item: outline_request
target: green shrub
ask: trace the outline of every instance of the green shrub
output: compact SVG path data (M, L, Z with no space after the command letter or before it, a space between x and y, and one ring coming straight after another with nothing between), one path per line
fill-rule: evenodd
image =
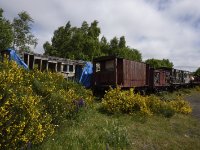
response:
M135 112L139 112L146 115L159 114L160 114L166 117L170 117L177 113L189 114L192 110L188 102L184 101L181 97L176 97L175 99L171 100L167 99L167 101L163 100L162 100L158 97L153 95L144 97L138 94L135 94L132 89L128 91L123 91L118 87L114 89L111 88L108 92L107 91L102 101L102 103L103 109L110 113L119 113L117 112L124 113L128 113L130 114Z
M200 92L200 86L197 86L195 87L196 91Z
M93 100L93 96L91 91L84 88L82 86L75 83L69 82L63 78L63 76L58 74L49 72L45 73L40 72L36 70L32 72L33 76L37 77L33 79L33 88L36 94L41 96L42 97L42 101L41 101L45 107L45 108L49 114L51 114L53 121L54 124L58 124L62 121L68 117L73 117L73 116L78 109L78 103L84 103L83 106L88 106L92 104Z
M9 62L5 61L4 63L0 63L0 122L0 149L18 149L24 147L29 143L33 143L34 144L42 142L45 137L52 134L54 130L54 126L51 124L51 120L52 120L50 115L46 113L41 104L41 97L35 95L29 82L30 82L29 78L24 78L28 76L27 72L20 68L13 62Z
M142 113L149 115L151 115L151 113L145 102L145 97L142 96L133 92L133 89L131 89L128 91L120 91L122 90L118 87L114 89L111 88L110 91L107 92L102 100L102 104L104 109L110 113L114 113L118 112L129 113L129 114L135 112L135 111L139 111Z
M182 99L184 98L181 97L177 97L177 99L172 101L168 102L169 104L174 110L176 112L184 114L188 114L192 112L192 109L189 103L190 102L188 102Z
M37 70L31 71L27 71L23 69L18 67L16 63L12 62L13 61L9 62L5 60L5 62L0 64L0 149L15 149L26 148L28 143L37 144L41 142L48 136L52 135L54 131L54 127L64 120L75 115L78 111L80 107L84 106L88 106L92 104L93 100L92 92L83 88L79 85L74 83L70 83L65 80L61 75L55 73L47 72L43 73Z

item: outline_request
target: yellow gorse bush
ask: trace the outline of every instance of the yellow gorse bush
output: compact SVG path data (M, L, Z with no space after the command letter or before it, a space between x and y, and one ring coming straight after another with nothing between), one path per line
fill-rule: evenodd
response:
M37 95L40 95L42 98L41 102L42 102L45 109L50 114L51 114L53 123L57 125L58 124L65 119L73 114L77 109L76 101L78 101L83 100L86 107L86 105L88 106L92 104L93 100L93 96L91 91L85 89L79 85L78 85L74 83L67 82L63 77L63 76L56 73L53 73L49 72L43 73L37 70L33 71L35 72L32 72L34 77L33 82L33 88Z
M22 69L18 67L16 63L12 62L5 61L0 64L0 140L0 149L17 149L24 146L29 142L34 143L38 143L43 141L44 137L53 133L55 127L51 124L51 116L44 113L40 104L40 97L34 94L30 84L30 80L26 77L30 76Z
M4 63L0 62L0 149L18 149L25 148L29 143L33 144L37 144L43 141L47 136L51 136L53 134L55 126L57 126L61 121L65 119L76 111L77 111L77 106L75 101L83 100L85 106L89 106L93 102L93 97L91 91L89 91L80 86L73 83L68 83L62 76L55 73L47 72L43 73L39 71L27 71L19 67L15 62L4 60Z
M180 97L177 97L177 100L175 100L168 102L169 104L175 111L179 113L188 114L192 112L192 109L189 103L190 102L188 102L182 99L184 98Z
M133 89L130 89L130 91L120 91L122 90L118 87L114 89L111 88L110 91L106 92L106 93L102 101L102 104L104 108L105 109L109 112L112 113L117 112L132 113L136 111L139 111L145 114L151 115L152 114L148 107L147 106L145 97L142 96L133 92Z
M160 98L152 95L150 96L142 96L138 94L134 93L134 92L133 88L128 91L124 91L119 87L116 88L112 88L107 92L102 100L102 105L104 109L110 113L122 112L123 113L128 113L130 114L136 112L140 112L143 114L149 115L158 114L163 114L163 115L168 117L172 116L175 112L177 113L190 114L192 110L188 102L184 101L181 97L177 97L177 99L176 100L168 101L163 101L159 99Z

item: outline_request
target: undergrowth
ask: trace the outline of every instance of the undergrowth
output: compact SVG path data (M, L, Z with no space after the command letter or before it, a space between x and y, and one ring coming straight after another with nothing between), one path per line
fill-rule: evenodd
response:
M176 113L180 113L187 114L191 113L192 109L189 103L182 98L184 97L178 96L177 95L175 99L162 100L158 97L154 95L147 96L143 96L135 93L133 89L131 89L128 91L123 91L118 87L114 89L111 88L109 91L107 91L102 100L102 105L103 109L109 113L123 113L132 114L136 112L139 112L146 115L160 114L165 116L166 117L170 117L172 116Z

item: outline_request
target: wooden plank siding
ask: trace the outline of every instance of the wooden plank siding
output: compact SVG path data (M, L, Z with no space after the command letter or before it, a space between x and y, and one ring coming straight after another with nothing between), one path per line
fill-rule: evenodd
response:
M118 85L125 88L134 87L142 87L146 86L146 83L148 83L147 78L148 77L146 74L146 67L147 67L145 63L138 62L112 56L108 56L104 57L101 57L93 60L94 67L96 64L100 64L100 71L96 72L96 69L94 69L94 86L114 86ZM114 66L113 70L106 70L105 65L107 62L111 62L112 61L114 62Z
M123 71L124 79L124 83L123 87L141 87L146 86L146 64L140 62L132 61L124 59L123 62Z

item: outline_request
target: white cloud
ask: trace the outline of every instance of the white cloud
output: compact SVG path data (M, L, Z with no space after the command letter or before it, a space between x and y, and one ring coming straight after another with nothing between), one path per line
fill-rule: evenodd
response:
M33 27L34 33L39 40L39 44L35 52L42 52L42 46L45 41L50 41L53 34L54 30L70 21L73 26L81 26L81 23L85 20L90 23L94 20L98 20L102 35L105 35L109 40L115 36L121 37L123 34L126 38L128 46L141 50L144 59L152 58L152 57L161 59L163 58L167 58L174 62L175 66L182 66L188 69L188 66L193 66L191 70L195 70L194 65L196 67L200 66L200 38L200 0L124 0L66 0L41 0L43 1L36 0L32 1L22 0L0 0L0 6L5 10L5 14L7 18L11 19L16 16L19 12L24 10L30 13L35 22Z

